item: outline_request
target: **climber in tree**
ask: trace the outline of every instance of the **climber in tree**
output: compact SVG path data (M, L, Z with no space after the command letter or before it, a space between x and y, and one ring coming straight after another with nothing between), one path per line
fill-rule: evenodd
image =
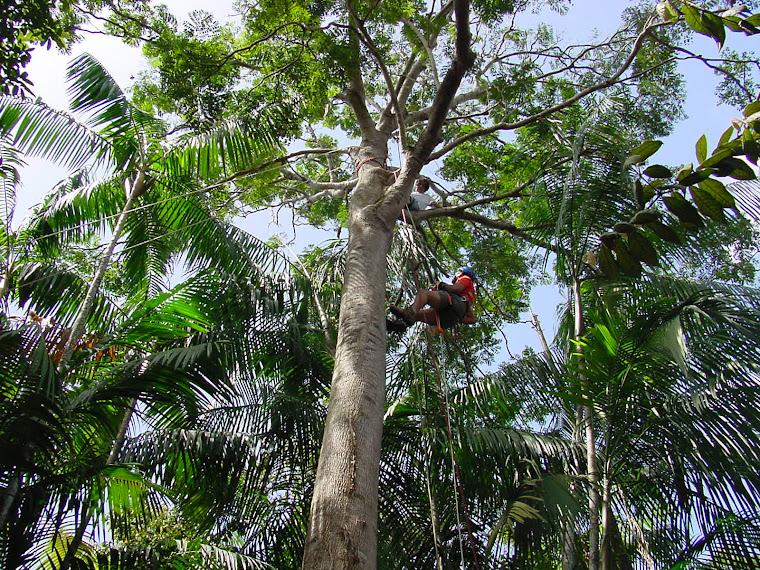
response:
M411 195L409 203L404 207L410 212L416 212L425 210L429 208L436 208L440 207L438 203L434 201L433 197L426 193L430 187L430 181L426 178L418 178L415 186L415 190ZM402 209L398 219L403 221L408 222L407 217Z
M439 282L431 290L419 289L412 305L403 309L393 305L389 306L391 311L399 320L387 320L388 330L395 332L402 332L407 327L417 322L423 322L430 325L437 325L444 329L452 328L458 324L472 324L477 321L473 309L475 298L475 274L471 267L463 266L458 269L451 284ZM424 309L425 305L431 308Z
M429 208L436 208L440 206L427 192L430 187L430 181L426 178L419 178L416 182L415 192L412 193L408 207L410 211L421 211Z

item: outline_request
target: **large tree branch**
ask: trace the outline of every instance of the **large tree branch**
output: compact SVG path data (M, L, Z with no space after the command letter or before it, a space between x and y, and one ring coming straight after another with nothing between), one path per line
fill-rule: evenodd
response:
M454 0L455 25L456 29L455 56L436 94L429 121L413 150L403 149L407 159L396 179L384 196L380 205L386 211L384 217L388 219L395 219L405 198L408 198L413 182L424 164L428 162L430 154L441 139L441 132L452 101L455 96L464 76L474 63L475 55L471 48L471 35L469 17L469 0Z
M605 79L580 91L573 96L544 110L514 122L500 122L488 127L471 131L446 145L434 153L429 153L429 159L434 160L440 158L464 142L502 130L513 130L545 118L559 111L569 107L590 94L610 87L619 82L622 75L630 68L639 52L647 36L651 30L663 24L654 24L651 17L636 39L627 58L612 75Z
M359 38L356 29L352 27L349 31L349 41L351 52L351 62L346 66L345 70L349 80L349 88L340 97L350 106L354 113L363 138L373 146L378 137L378 132L365 100L366 95L363 78L361 74L360 58L361 58ZM347 1L346 6L353 19L358 22L352 2Z
M450 217L467 221L487 227L508 232L512 236L520 238L531 244L558 254L558 248L553 244L536 239L529 234L530 230L540 229L553 226L550 224L540 226L520 228L509 222L502 220L489 218L485 216L472 212L460 210L456 208L451 208L452 211L441 213ZM420 219L420 211L415 214L415 219ZM437 210L449 210L449 208L438 208ZM424 213L431 212L429 210Z
M453 109L465 102L476 100L486 95L488 91L488 87L481 87L458 95L452 98L449 108ZM407 115L407 124L417 123L429 119L433 112L433 106L432 106L412 112Z
M463 78L466 73L472 66L475 60L475 55L471 48L471 34L469 20L469 2L465 0L454 0L456 34L455 47L455 57L436 94L426 128L411 154L416 159L422 164L427 163L433 150L440 140L442 128L451 105Z
M437 89L440 89L440 80L438 76L438 71L433 50L436 46L440 31L440 27L436 32L429 40L425 37L421 30L408 19L402 19L402 22L415 34L426 53L430 67L433 80ZM453 2L449 0L441 9L438 14L428 19L429 21L447 18L453 8Z
M399 136L402 147L406 147L406 130L403 113L398 100L397 95L390 72L384 62L383 58L374 44L370 35L357 15L353 14L358 32L358 36L373 56L377 64L380 69L385 82L392 105L395 111L396 122L399 132Z

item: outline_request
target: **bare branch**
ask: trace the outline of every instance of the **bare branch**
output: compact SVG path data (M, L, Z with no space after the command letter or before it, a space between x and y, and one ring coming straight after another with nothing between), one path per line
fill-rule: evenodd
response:
M314 155L344 154L348 152L344 149L305 149L266 162L253 168L239 171L221 180L203 188L203 191L208 191L245 177L252 175L257 174L269 169L273 166L280 166L299 156Z

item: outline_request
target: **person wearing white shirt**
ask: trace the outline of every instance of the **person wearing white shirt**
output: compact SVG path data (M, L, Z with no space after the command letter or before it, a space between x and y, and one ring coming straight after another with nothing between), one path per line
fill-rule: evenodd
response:
M430 184L429 180L426 178L418 178L416 185L416 191L412 193L408 207L409 211L421 211L427 209L428 207L435 208L440 206L435 202L431 196L426 193L429 188Z

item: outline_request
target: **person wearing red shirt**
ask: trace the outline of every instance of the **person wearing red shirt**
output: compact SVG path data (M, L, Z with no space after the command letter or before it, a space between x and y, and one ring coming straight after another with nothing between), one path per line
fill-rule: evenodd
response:
M475 290L474 286L475 274L471 267L463 266L458 269L451 284L439 282L434 290L419 289L412 305L403 309L394 305L390 305L390 310L399 320L388 319L387 324L388 330L395 332L402 332L409 326L417 322L423 322L430 325L438 325L444 329L451 328L459 324L472 324L476 322L473 306L475 301Z

